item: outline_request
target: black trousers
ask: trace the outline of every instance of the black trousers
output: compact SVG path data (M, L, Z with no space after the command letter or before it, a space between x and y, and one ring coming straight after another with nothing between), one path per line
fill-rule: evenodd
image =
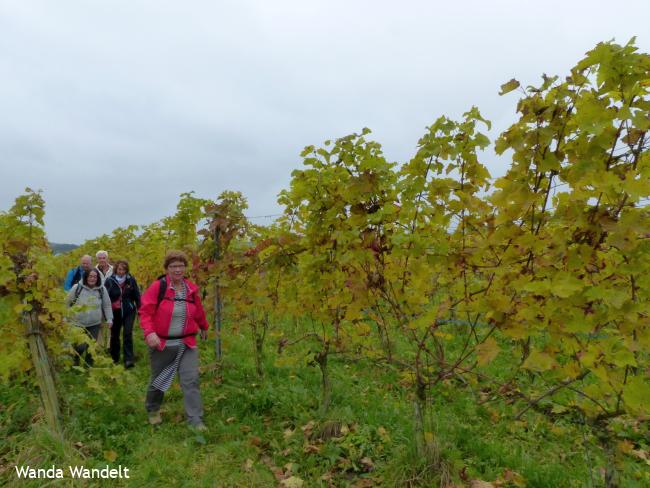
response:
M133 351L133 326L135 318L135 310L123 317L121 309L113 309L113 324L111 328L110 341L110 353L114 363L120 362L121 339L120 335L123 331L123 350L125 363L133 363L134 358Z
M78 355L74 359L74 365L78 366L80 362L80 357L83 357L86 364L92 366L94 362L92 356L88 351L89 347L89 343L83 343L81 344L75 344L74 348ZM84 328L85 332L94 340L96 341L98 336L101 325L99 324Z

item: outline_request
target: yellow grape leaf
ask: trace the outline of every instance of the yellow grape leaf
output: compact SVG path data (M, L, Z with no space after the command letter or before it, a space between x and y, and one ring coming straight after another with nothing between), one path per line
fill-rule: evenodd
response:
M503 476L504 481L513 485L517 487L526 487L525 479L522 475L515 471L509 469L505 469Z
M499 353L500 349L498 345L496 340L492 337L491 337L476 347L476 351L478 359L478 364L482 366L487 364L491 362Z
M118 456L116 452L112 450L107 450L109 451L104 451L104 457L107 461L111 462L114 462L117 458Z
M617 443L618 450L626 454L629 454L634 449L634 445L631 441L627 440L622 440Z
M650 453L648 453L648 451L640 449L636 450L631 450L630 454L637 458L646 462L646 464L650 465Z
M563 427L556 425L550 426L550 430L553 434L557 436L561 436L566 435L567 431L567 429Z
M584 285L583 282L568 272L559 272L553 279L551 288L551 292L555 295L562 298L566 298L583 289Z
M294 476L289 477L289 478L282 480L280 484L284 487L287 488L302 488L304 482L301 478Z
M303 452L307 454L310 454L319 453L321 449L320 446L318 446L314 444L309 444L307 443L303 448Z
M641 415L647 415L650 411L650 385L640 376L633 376L624 387L623 392L623 400L631 413Z
M495 486L493 483L484 481L482 480L475 479L470 481L470 488L495 488Z
M390 436L387 430L382 426L379 426L377 430L378 435L379 435L382 440L382 442L389 442L390 440Z
M444 340L451 340L455 337L451 334L446 332L439 331L435 331L434 334L435 336L440 338Z
M551 411L552 413L561 414L567 411L569 409L568 408L562 405L556 404L552 407Z
M301 429L303 432L305 436L309 436L311 433L315 425L315 422L312 420L311 419L308 423L301 427Z
M610 361L618 367L622 368L628 365L635 367L637 367L637 362L635 357L633 353L627 349L620 349L610 354Z
M375 486L377 484L370 478L362 478L358 480L352 486L352 488L370 488ZM328 486L334 486L331 482Z
M374 469L375 465L373 461L370 457L366 456L367 457L363 457L360 461L362 465L363 464L368 471Z
M514 78L509 81L501 85L501 90L498 95L504 95L516 89L520 86L520 83Z
M533 350L522 366L523 368L528 369L539 372L546 371L553 368L557 366L556 360L547 353Z

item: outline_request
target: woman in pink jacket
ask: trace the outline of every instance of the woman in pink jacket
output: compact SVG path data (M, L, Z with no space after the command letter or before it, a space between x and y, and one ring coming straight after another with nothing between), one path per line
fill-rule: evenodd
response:
M156 425L161 423L160 408L164 395L178 372L183 395L187 422L191 428L202 431L207 429L203 422L203 410L199 387L199 357L196 338L198 333L205 341L209 327L201 301L198 287L184 277L188 261L184 253L177 251L169 251L164 259L165 276L155 281L143 294L139 311L140 322L149 351L151 370L151 379L148 386L145 404L150 424Z

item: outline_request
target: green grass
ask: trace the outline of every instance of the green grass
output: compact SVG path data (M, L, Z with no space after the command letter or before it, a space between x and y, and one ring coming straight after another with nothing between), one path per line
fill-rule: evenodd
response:
M400 386L398 374L365 362L331 361L333 390L332 407L324 418L317 414L320 395L320 371L302 361L292 366L275 366L276 355L269 344L263 381L256 376L250 341L243 334L226 338L221 379L214 374L212 343L202 343L202 391L208 432L200 436L189 431L185 425L181 392L176 383L169 391L163 405L163 424L156 429L147 425L143 402L149 370L142 341L136 338L138 360L135 369L120 372L127 379L123 386L107 389L108 399L86 387L83 372L71 371L60 374L59 389L64 419L65 444L57 443L43 426L36 389L28 382L0 386L0 466L0 485L28 487L44 486L44 480L29 481L16 479L14 464L44 467L78 465L98 467L123 465L130 469L131 479L110 481L111 486L147 486L159 482L167 486L200 487L278 486L276 475L300 477L305 487L318 486L437 486L440 473L416 456L412 438L412 409L409 392ZM602 485L599 469L603 464L603 456L595 442L576 425L554 423L531 412L520 422L513 422L514 406L501 403L476 404L469 391L447 383L432 392L432 412L428 427L437 442L443 465L453 481L462 487L462 478L495 481L510 470L519 474L528 487L590 487L590 466L598 486ZM625 455L620 466L626 487L648 486L649 479L643 462ZM70 478L53 482L50 486L71 486ZM101 486L107 483L97 480L83 486Z

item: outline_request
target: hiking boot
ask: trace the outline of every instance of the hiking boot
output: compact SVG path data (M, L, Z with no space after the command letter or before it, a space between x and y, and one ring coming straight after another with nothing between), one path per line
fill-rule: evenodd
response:
M162 423L162 419L159 411L155 412L149 412L148 417L148 423L151 425L159 425Z
M135 366L133 362L129 361L125 362L125 369L129 369L134 367Z
M200 423L192 425L190 425L190 429L197 432L206 432L208 429L206 425L202 422L200 422Z

